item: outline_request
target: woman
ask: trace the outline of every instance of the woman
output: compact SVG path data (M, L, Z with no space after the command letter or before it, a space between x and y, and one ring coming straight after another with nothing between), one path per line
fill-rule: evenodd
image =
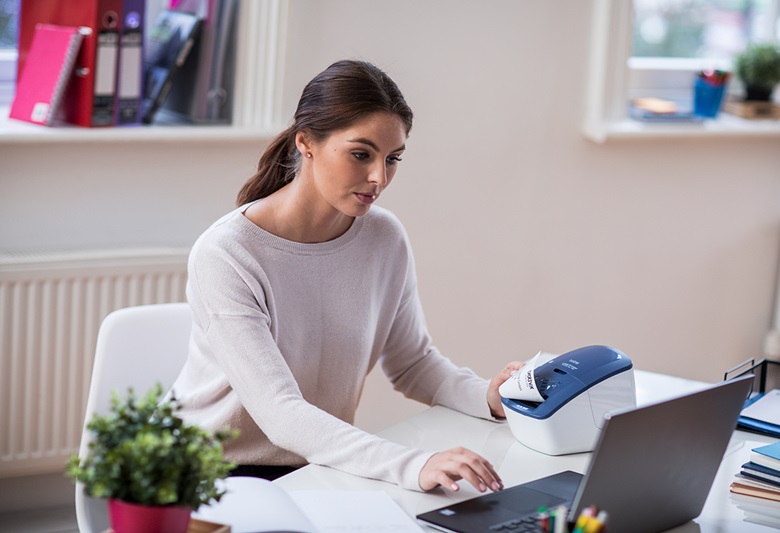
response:
M412 112L394 82L376 66L360 61L339 61L314 78L303 91L292 126L280 134L263 153L256 173L238 193L238 209L221 218L198 239L190 256L187 295L195 317L189 358L174 387L186 419L209 429L238 428L241 435L226 444L226 457L240 465L235 473L272 479L308 463L325 465L357 475L398 483L404 488L427 491L439 485L458 491L457 480L465 479L481 491L501 489L501 480L488 460L464 448L432 453L399 445L357 429L352 424L366 375L378 361L395 388L407 396L430 405L441 404L478 417L499 419L505 416L497 389L522 364L511 362L489 383L443 357L430 342L418 296L413 259L407 236L398 220L386 210L372 205L394 178L412 123Z

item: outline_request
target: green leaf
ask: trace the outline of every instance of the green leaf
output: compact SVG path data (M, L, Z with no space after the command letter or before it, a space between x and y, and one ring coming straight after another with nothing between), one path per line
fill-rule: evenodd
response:
M223 493L215 488L216 480L225 478L235 465L225 460L222 443L238 434L236 430L226 430L210 433L196 426L187 425L177 414L180 405L173 395L164 400L162 388L159 384L139 398L131 387L123 400L114 390L109 413L105 416L95 415L86 426L94 438L89 445L87 456L81 461L77 455L70 456L64 474L83 484L87 494L102 498L117 498L128 502L149 505L182 505L197 510L200 505L219 500Z

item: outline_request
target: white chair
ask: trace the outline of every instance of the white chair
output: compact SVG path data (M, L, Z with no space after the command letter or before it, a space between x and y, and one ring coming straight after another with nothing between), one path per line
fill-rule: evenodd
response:
M184 303L174 303L137 306L117 310L109 314L102 323L99 330L86 410L86 417L80 445L79 457L85 458L92 435L85 429L95 413L105 414L109 410L112 393L115 389L122 396L131 386L140 396L159 382L166 391L173 384L187 357L192 320L189 304ZM81 533L99 533L109 529L109 522L106 501L85 496L81 483L76 485L75 502L78 526Z

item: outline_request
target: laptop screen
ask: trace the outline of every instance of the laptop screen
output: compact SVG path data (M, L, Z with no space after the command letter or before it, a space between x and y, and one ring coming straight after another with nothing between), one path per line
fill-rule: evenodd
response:
M703 390L654 404L614 412L610 414L571 509L570 519L577 516L587 505L594 505L609 512L610 531L661 531L689 521L700 514L750 389L751 376L722 383Z

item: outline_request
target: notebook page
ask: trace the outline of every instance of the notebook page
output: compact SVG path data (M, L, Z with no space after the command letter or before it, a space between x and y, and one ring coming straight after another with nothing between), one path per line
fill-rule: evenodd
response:
M423 533L422 528L384 491L355 491L339 490L333 491L311 490L289 491L290 496L316 526L320 533Z

